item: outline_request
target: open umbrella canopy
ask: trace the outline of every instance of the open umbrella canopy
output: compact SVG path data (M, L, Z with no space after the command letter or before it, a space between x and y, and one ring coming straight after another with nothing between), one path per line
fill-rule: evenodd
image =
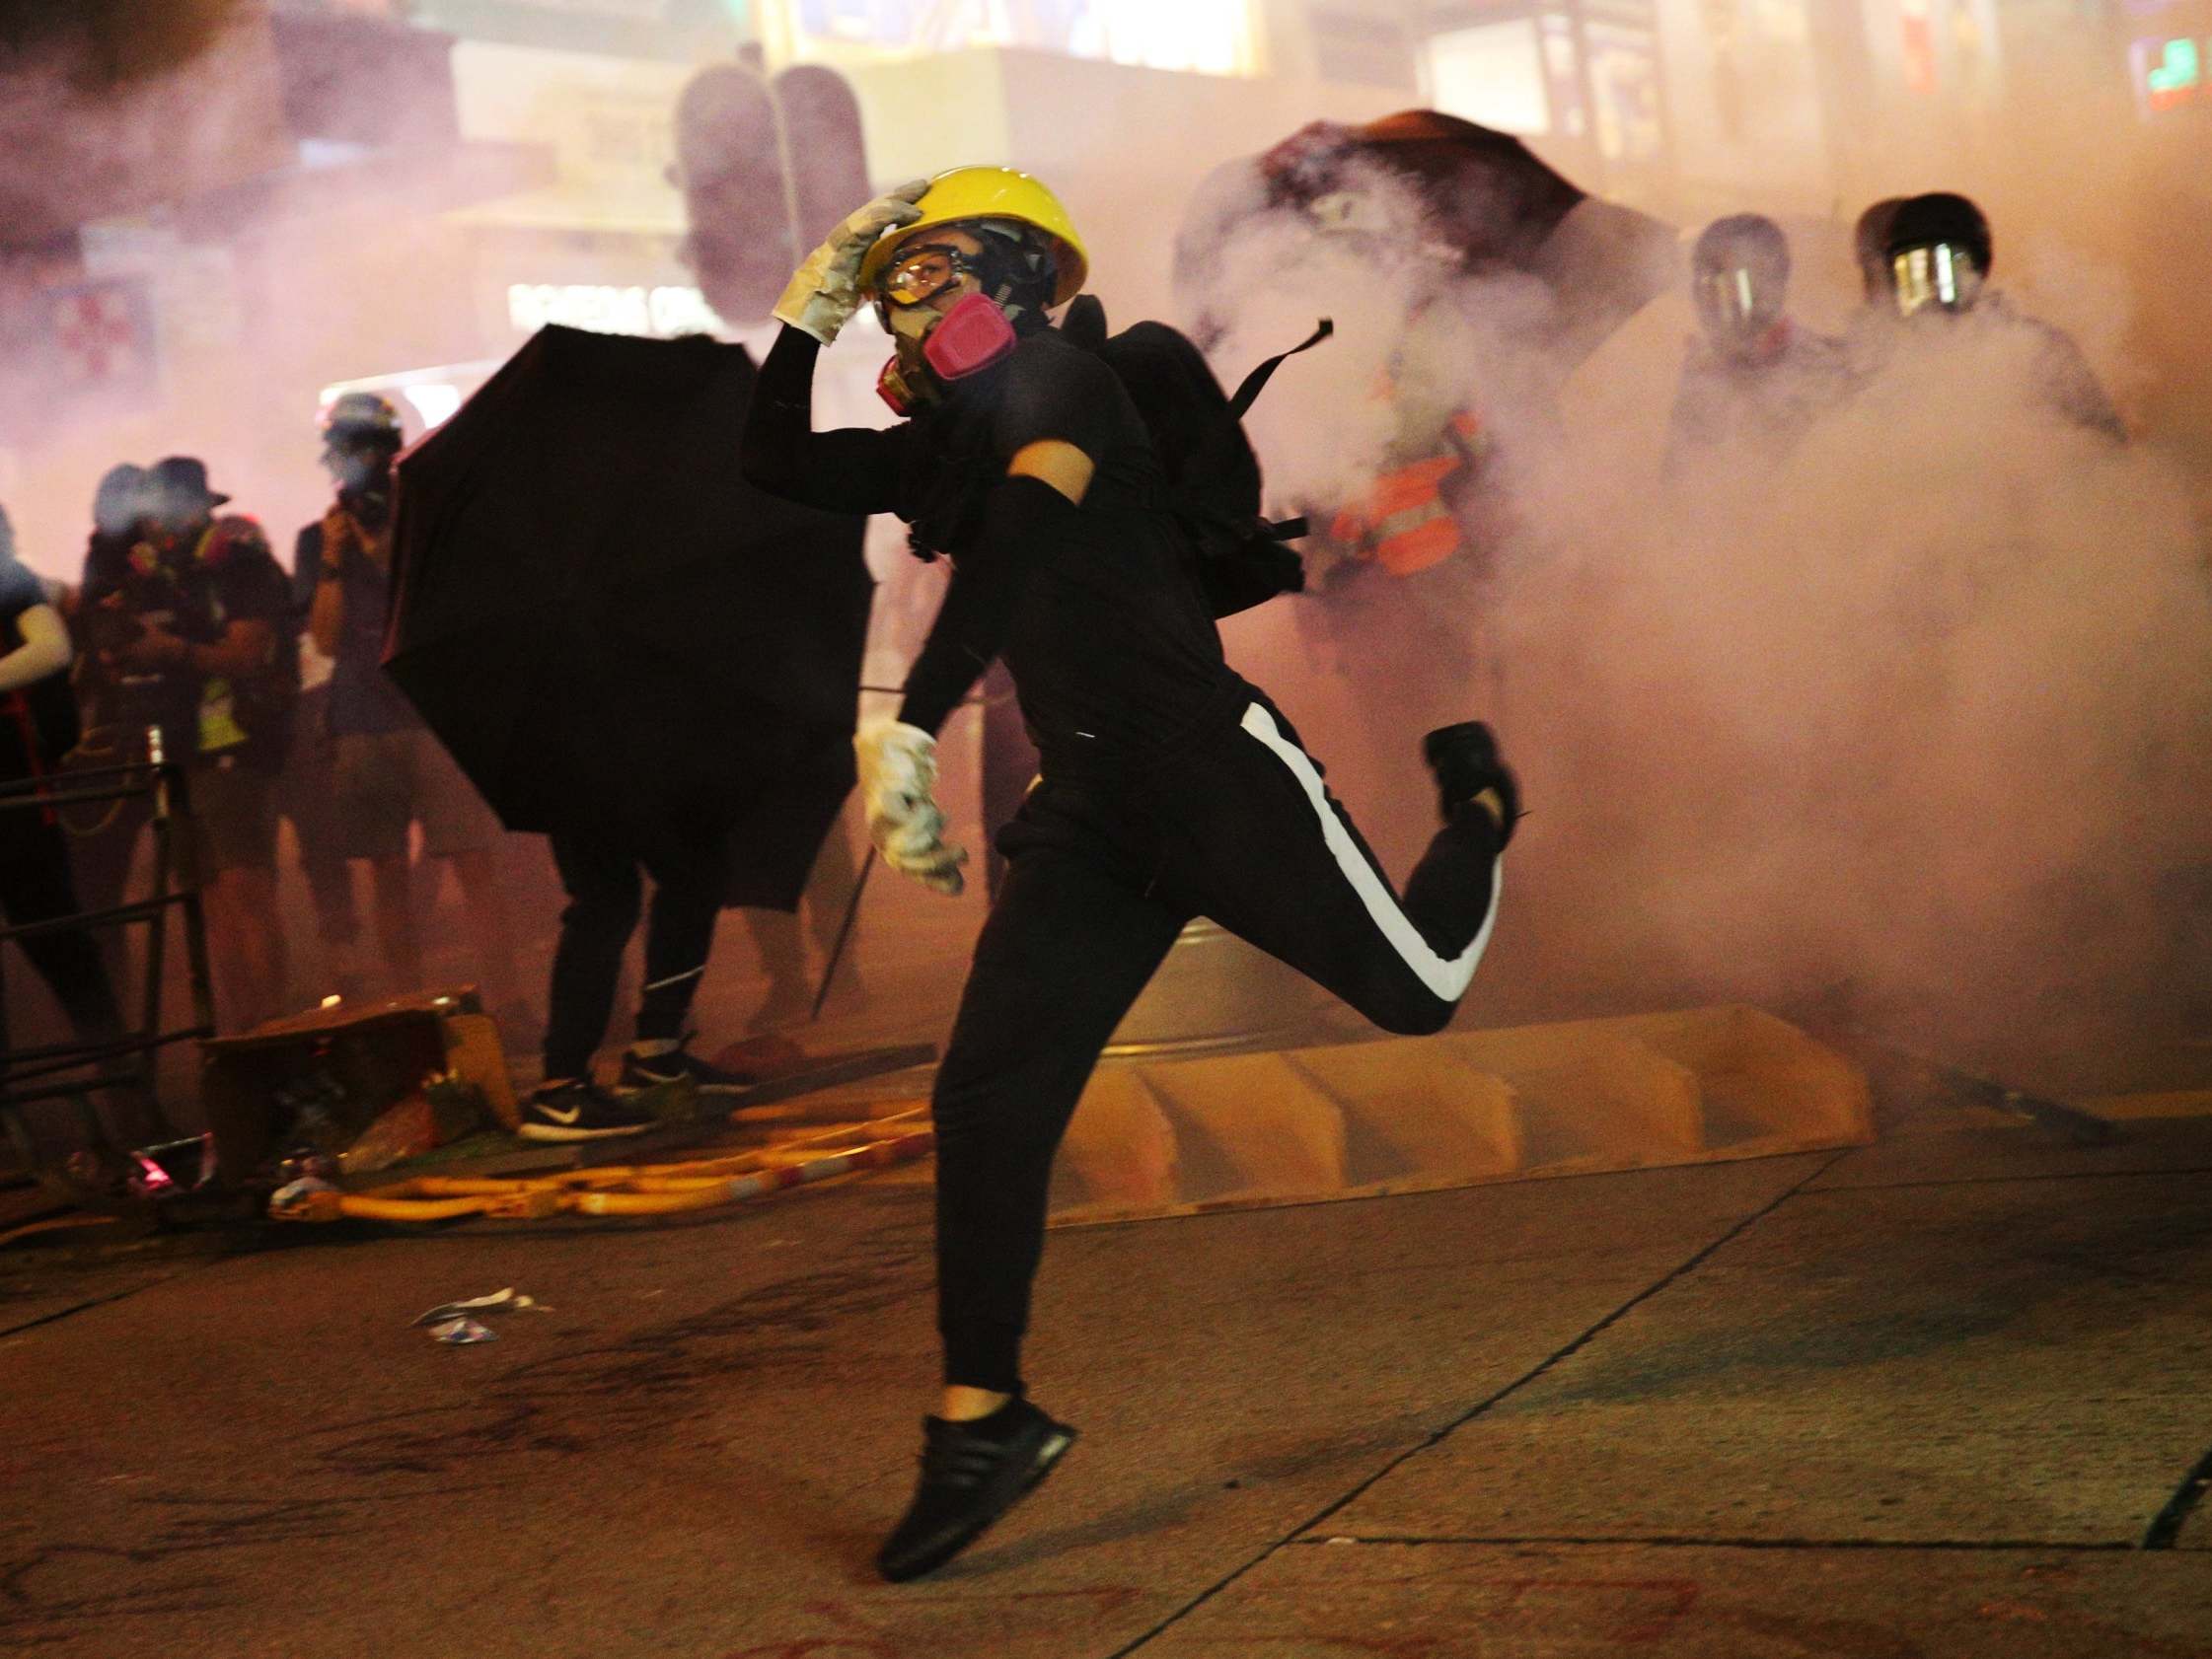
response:
M511 830L598 830L644 851L678 826L733 826L739 841L732 902L790 907L853 779L849 744L872 587L861 553L864 520L802 509L748 486L735 461L756 371L743 349L699 336L669 342L549 326L533 337L455 416L400 458L394 558L395 591L384 665Z
M1226 162L1201 182L1186 210L1176 249L1177 282L1187 295L1202 294L1222 246L1246 227L1297 225L1316 235L1343 225L1346 202L1381 188L1402 191L1419 207L1421 240L1449 255L1469 277L1501 269L1526 273L1542 281L1554 304L1541 347L1570 367L1674 280L1678 261L1675 229L1649 215L1592 197L1544 162L1518 137L1434 110L1408 110L1357 125L1315 120L1261 154ZM1221 320L1202 315L1196 330L1203 340Z

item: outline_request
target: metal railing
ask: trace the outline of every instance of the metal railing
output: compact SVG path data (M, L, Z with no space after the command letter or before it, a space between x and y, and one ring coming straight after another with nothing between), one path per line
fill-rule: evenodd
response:
M159 1052L166 1047L213 1036L214 1016L206 934L186 780L182 766L163 757L158 730L149 728L146 760L87 768L0 785L0 812L53 812L68 806L148 801L153 850L151 891L145 898L112 906L0 929L0 968L5 968L6 945L63 932L147 927L139 1024L116 1037L0 1050L0 1124L39 1175L35 1140L20 1115L24 1105L73 1099L93 1147L116 1152L92 1103L104 1091L134 1091L157 1122L166 1120L155 1089ZM181 917L190 1008L188 1025L164 1029L171 911Z

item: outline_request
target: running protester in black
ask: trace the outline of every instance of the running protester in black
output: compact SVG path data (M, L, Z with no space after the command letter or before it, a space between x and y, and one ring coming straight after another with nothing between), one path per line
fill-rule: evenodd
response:
M935 731L990 663L1003 656L1041 757L1041 779L997 840L1010 868L981 936L935 1090L939 1324L945 1349L944 1400L925 1423L922 1480L913 1505L877 1557L885 1577L910 1579L946 1561L1048 1472L1075 1435L1025 1400L1019 1365L1055 1150L1103 1046L1187 921L1202 914L1292 965L1393 1033L1431 1033L1445 1025L1485 950L1497 907L1497 862L1518 806L1486 727L1471 722L1430 734L1426 752L1441 788L1444 823L1399 899L1279 708L1227 666L1181 529L1161 507L1163 473L1131 397L1106 364L1053 330L1045 312L1081 288L1085 258L1062 207L1034 179L978 167L901 189L854 214L799 271L776 314L786 325L765 363L745 440L744 472L757 485L829 511L898 513L919 547L951 555L955 571L931 632L909 676L899 720L867 723L855 738L872 834L885 861L942 892L959 893L966 852L943 841L944 818L932 799ZM884 383L912 418L888 432L810 430L815 355L867 296L875 300L899 345Z

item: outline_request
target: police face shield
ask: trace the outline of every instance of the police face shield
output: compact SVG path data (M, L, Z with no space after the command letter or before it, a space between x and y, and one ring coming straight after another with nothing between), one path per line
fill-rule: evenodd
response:
M1786 297L1786 279L1764 264L1746 260L1736 260L1698 268L1694 281L1694 298L1700 323L1708 336L1725 351L1739 352L1759 345L1781 321Z
M1891 293L1898 316L1959 315L1971 309L1983 287L1983 274L1970 251L1958 244L1944 242L1898 250L1891 255L1889 271Z

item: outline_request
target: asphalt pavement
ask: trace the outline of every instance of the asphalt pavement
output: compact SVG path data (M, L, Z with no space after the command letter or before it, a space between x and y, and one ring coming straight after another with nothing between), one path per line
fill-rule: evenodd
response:
M425 1234L304 1228L258 1239L24 1246L0 1252L0 1650L88 1659L174 1655L998 1659L1667 1655L1743 1659L2212 1659L2212 1117L2146 1118L2115 1147L2072 1147L2033 1125L1934 1106L1858 1150L1055 1232L1049 1245L1028 1370L1035 1397L1084 1433L1053 1479L952 1568L904 1588L875 1581L868 1556L904 1502L933 1367L926 1163L674 1223L479 1223ZM496 1318L494 1342L441 1347L408 1323L431 1304L514 1285L544 1306Z

